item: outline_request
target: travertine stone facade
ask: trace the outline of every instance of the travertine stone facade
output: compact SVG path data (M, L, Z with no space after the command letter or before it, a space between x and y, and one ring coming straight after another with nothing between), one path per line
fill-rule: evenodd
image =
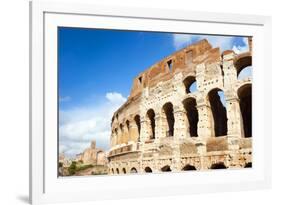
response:
M126 103L115 112L112 121L111 148L108 155L109 164L109 174L116 174L191 170L200 170L224 168L233 168L252 167L252 147L251 78L239 80L238 76L241 71L252 64L252 57L251 50L241 54L237 54L230 50L221 53L219 48L213 48L205 39L167 57L138 75L134 80L131 93ZM249 39L249 46L251 49L251 39Z

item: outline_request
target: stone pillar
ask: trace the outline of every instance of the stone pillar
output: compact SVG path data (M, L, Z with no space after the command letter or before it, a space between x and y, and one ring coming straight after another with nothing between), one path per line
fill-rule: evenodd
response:
M145 117L143 116L141 116L140 122L141 126L140 139L140 141L144 143L146 141L149 139L147 125L147 121Z
M132 122L130 125L130 140L136 142L138 142L139 135L138 128L135 122Z
M214 132L213 119L212 113L210 105L205 102L202 103L198 102L197 101L198 119L198 137L201 139L205 140L210 137L214 136Z
M189 136L190 138L190 135L188 131L189 130L187 125L189 124L186 116L186 112L183 106L184 105L177 105L175 106L174 107L174 116L175 120L174 129L174 135L175 139L185 139Z
M119 146L122 142L122 133L120 128L117 128L117 143Z
M236 84L237 80L237 71L234 65L234 64L233 60L235 56L234 52L229 52L231 53L223 54L223 62L224 80L224 84L226 101L227 123L228 148L228 149L233 150L238 150L239 148L239 139L243 134L243 128L242 119L241 115L240 110L239 100L235 91L234 86Z
M155 141L158 141L166 135L164 135L163 122L163 118L160 110L159 112L155 113Z
M129 131L126 123L124 127L123 130L124 128L123 135L123 143L127 144L129 140L128 137L129 139L128 135L129 137Z
M229 50L227 54L223 54L223 67L224 77L223 75L224 81L224 87L226 92L229 90L233 90L233 86L236 84L237 80L237 71L234 65L234 62L233 62L235 55L233 51L229 53Z
M239 149L239 137L240 139L243 135L244 137L243 126L243 121L240 110L239 99L236 97L232 97L234 98L227 98L226 101L227 119L227 124L228 132L227 130L228 141L228 145L229 149L234 150L232 149L236 150Z

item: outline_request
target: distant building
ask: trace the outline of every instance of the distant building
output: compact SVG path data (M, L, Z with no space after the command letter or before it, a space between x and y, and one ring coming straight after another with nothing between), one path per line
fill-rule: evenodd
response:
M93 140L90 147L85 149L83 152L77 155L76 156L76 161L82 161L84 165L85 164L101 165L105 165L107 162L106 156L104 151L102 149L96 148L96 142L97 141Z

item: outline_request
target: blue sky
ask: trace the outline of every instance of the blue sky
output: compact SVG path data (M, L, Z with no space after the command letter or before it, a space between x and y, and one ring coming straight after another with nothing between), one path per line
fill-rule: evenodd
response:
M58 33L58 51L59 87L60 137L59 135L60 151L67 155L72 156L84 150L90 143L91 139L97 139L97 146L105 149L109 149L110 127L110 122L112 114L120 105L124 103L130 91L134 77L147 68L163 58L169 55L177 50L204 38L207 38L214 48L218 46L223 50L232 49L237 53L245 51L248 49L247 43L243 37L231 37L199 35L149 32L106 30L72 28L59 28Z

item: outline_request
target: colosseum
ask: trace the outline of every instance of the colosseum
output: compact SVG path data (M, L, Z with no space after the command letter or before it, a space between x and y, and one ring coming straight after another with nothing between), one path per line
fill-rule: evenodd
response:
M130 95L127 100L113 115L111 125L112 131L110 139L110 149L108 155L109 165L109 174L145 173L150 172L157 173L170 171L174 172L192 170L240 168L252 167L252 77L247 77L243 79L238 78L239 73L244 69L252 65L252 39L248 38L249 51L237 54L230 49L221 53L219 48L212 48L211 44L205 39L178 51L156 63L140 74L134 79ZM194 84L196 89L191 89Z

